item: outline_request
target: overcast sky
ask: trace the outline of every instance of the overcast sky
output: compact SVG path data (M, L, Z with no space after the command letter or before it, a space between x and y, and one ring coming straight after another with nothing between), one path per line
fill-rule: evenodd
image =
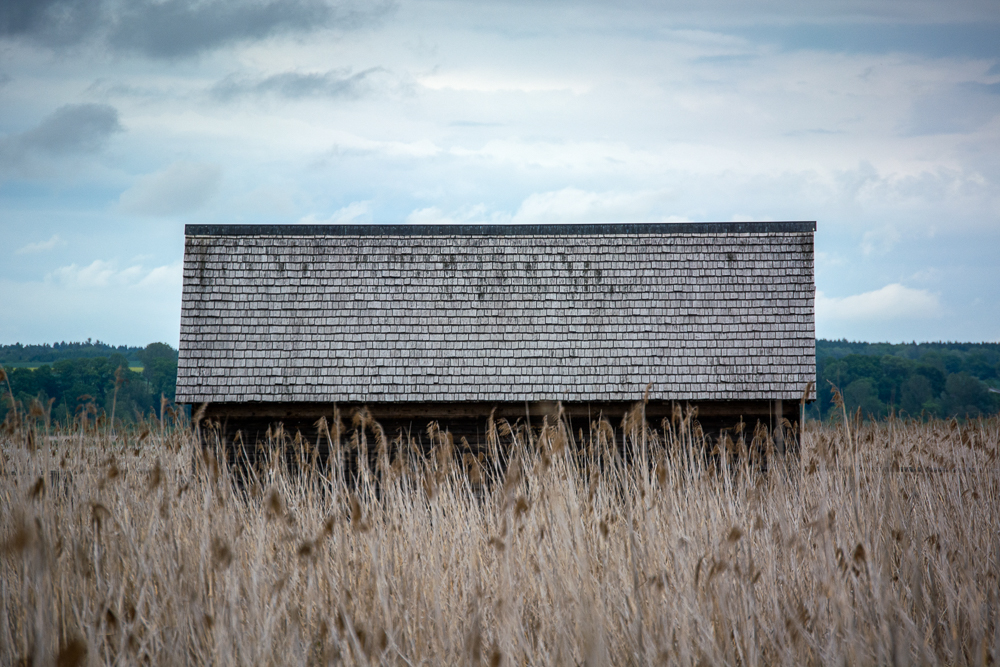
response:
M799 0L654 2L340 2L336 0L5 0L0 6L0 343L93 339L129 345L178 341L184 223L461 222L469 223L817 220L817 335L876 341L1000 339L1000 1L803 1Z

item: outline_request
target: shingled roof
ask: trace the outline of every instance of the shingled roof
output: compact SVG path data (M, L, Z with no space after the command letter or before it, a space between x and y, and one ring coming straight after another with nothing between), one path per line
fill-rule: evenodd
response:
M498 226L329 225L319 226L186 226L177 400L182 403L258 402L635 401L651 383L650 399L679 400L799 399L808 382L815 380L813 222Z

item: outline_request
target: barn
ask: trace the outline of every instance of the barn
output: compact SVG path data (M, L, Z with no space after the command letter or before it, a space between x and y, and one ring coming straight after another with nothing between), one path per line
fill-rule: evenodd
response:
M335 406L343 413L364 407L388 429L420 433L432 419L475 444L491 411L509 420L541 418L560 404L567 418L583 427L602 414L613 422L646 394L649 420L672 414L675 404L695 405L705 430L717 433L741 420L777 425L782 417L797 422L802 397L811 400L815 378L814 247L815 221L717 223L506 225L186 225L177 392L177 402L199 406L228 433L254 438L275 422L306 432Z

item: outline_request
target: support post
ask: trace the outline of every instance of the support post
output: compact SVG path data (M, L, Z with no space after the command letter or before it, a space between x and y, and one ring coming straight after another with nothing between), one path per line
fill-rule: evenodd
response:
M783 417L783 403L781 399L773 400L773 410L775 417L775 425L773 430L776 449L781 456L785 455L785 447L783 427L782 423Z

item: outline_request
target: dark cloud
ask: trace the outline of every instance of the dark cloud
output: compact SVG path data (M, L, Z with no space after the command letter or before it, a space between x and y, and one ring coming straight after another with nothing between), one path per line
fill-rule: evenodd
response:
M59 46L76 43L99 28L103 18L103 3L97 0L4 0L0 5L0 37L21 37L28 38L48 46Z
M386 0L354 5L353 0L41 0L4 0L0 7L0 37L28 39L56 49L74 45L89 39L97 40L117 51L136 53L156 58L176 58L194 55L238 42L258 40L281 34L304 33L327 27L356 28L383 16L392 5Z
M112 106L101 104L64 105L47 117L36 127L23 133L10 135L0 138L0 163L18 163L31 156L46 155L54 156L95 152L104 146L108 139L116 133L123 131L117 110Z
M26 149L36 149L56 154L91 152L100 148L110 136L122 130L118 112L113 106L102 104L63 105L45 119L35 128L21 135L19 140Z
M387 73L383 68L372 68L353 74L348 70L334 70L323 73L309 73L287 72L260 79L254 79L232 75L218 82L212 89L212 95L221 100L228 100L248 95L260 95L271 94L293 99L298 98L318 96L341 98L357 98L370 91L376 76Z
M121 14L109 41L116 48L139 52L149 56L170 58L195 54L244 40L257 40L283 33L309 32L318 28L334 25L349 28L359 26L368 16L366 12L347 6L332 5L322 0L290 0L271 2L234 2L230 1L196 2L189 0L168 0L160 3L144 3L132 6Z

